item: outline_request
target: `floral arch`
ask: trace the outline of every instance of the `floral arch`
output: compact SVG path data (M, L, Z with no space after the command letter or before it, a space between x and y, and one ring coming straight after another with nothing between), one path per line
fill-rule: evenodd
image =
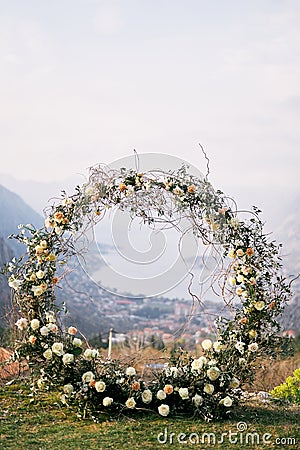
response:
M215 191L207 178L200 179L190 174L186 166L163 174L152 171L141 173L131 169L112 170L100 165L90 169L89 180L69 197L63 194L61 201L48 212L43 229L35 229L33 225L20 226L20 233L14 236L28 248L25 255L18 260L14 259L8 266L9 281L19 313L15 351L15 357L26 359L34 377L36 389L60 388L63 402L69 404L74 403L95 417L104 412L111 414L149 409L165 416L181 413L200 416L207 420L220 417L227 413L238 400L241 385L254 377L256 357L274 353L279 344L277 316L281 313L290 294L289 285L280 273L281 266L278 246L264 234L258 210L254 208L248 219L242 220L237 210L230 207L226 196L220 191ZM130 211L133 217L139 217L146 223L155 224L156 219L168 221L174 212L185 215L191 223L191 232L205 244L221 248L221 262L216 280L224 299L234 312L232 320L220 317L215 321L216 337L214 341L207 339L202 342L203 354L197 357L179 351L154 379L146 381L140 378L134 367L125 367L120 362L107 359L85 341L75 327L62 328L61 313L55 302L55 294L62 275L58 270L76 251L76 235L83 227L100 221L106 209L112 207Z

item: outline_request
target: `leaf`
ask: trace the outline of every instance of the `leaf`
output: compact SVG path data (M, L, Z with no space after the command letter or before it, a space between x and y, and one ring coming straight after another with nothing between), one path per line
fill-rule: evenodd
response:
M79 356L82 352L83 351L82 348L78 347L75 347L72 352L75 356Z

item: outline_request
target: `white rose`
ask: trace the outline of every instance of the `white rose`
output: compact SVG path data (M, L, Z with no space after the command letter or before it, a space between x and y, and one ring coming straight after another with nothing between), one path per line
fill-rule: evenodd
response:
M47 244L48 245L46 240L42 240L40 243L40 246L45 249L47 248Z
M168 405L164 404L163 404L158 407L158 411L160 415L165 417L168 416L170 410Z
M38 279L42 279L43 278L45 274L44 275L44 271L40 270L37 272L36 271L36 276Z
M207 373L207 377L212 381L215 381L220 375L220 369L216 367L212 367L208 369L206 373Z
M152 400L152 392L148 389L147 389L142 392L142 401L147 404L151 402Z
M106 384L102 381L97 381L95 384L95 388L97 392L104 392L104 391L106 388Z
M90 371L86 372L82 375L82 381L86 383L88 383L92 380L94 379L94 374Z
M214 390L214 386L211 384L206 383L204 386L204 389L203 389L205 393L210 395L213 394Z
M74 390L74 388L72 384L66 384L65 386L64 384L63 391L64 393L68 395L71 395Z
M204 356L202 356L197 359L194 360L191 365L191 370L194 371L198 370L198 371L202 369L203 367L207 362L207 358Z
M226 396L226 397L222 399L219 403L225 406L225 407L229 407L232 406L232 402L233 403L231 398L228 396Z
M33 291L34 296L39 296L43 294L44 292L43 288L40 286L33 286L31 290Z
M130 409L134 409L136 404L136 403L133 397L130 397L130 399L129 397L125 403L126 407Z
M129 376L134 376L136 373L136 371L134 367L128 367L126 370L126 375Z
M53 332L57 332L58 330L58 326L54 323L51 322L47 324L48 329Z
M98 351L95 349L86 349L83 355L86 359L93 359L97 357L98 355Z
M28 326L28 322L26 318L21 318L17 320L16 325L20 330L24 330Z
M74 338L73 341L73 345L76 347L81 347L83 343L82 344L82 340L78 338Z
M52 352L58 356L62 356L64 353L63 348L63 344L58 342L55 342L52 346Z
M166 394L163 390L159 390L156 395L156 397L160 400L164 400L166 398Z
M109 397L105 397L102 402L103 404L103 406L107 407L111 405L113 403L113 399Z
M205 350L208 350L212 348L212 344L213 345L211 340L209 339L205 339L204 341L203 339L201 346L202 344L202 348Z
M203 397L198 394L194 394L196 395L193 397L192 396L192 401L195 405L197 407L202 405L203 401Z
M220 352L222 350L223 346L222 342L218 341L215 341L213 345L213 347L216 352Z
M256 352L258 349L258 344L254 342L254 343L249 344L248 347L249 351L254 352Z
M45 222L45 227L48 228L49 228L53 227L53 224L52 219L51 219L48 217L46 218L44 224Z
M179 390L179 394L182 399L184 400L189 398L189 395L188 388L180 388Z
M238 388L240 384L240 381L235 377L233 377L230 383L230 387L234 389Z
M47 326L44 326L40 328L40 332L42 336L46 336L48 335L50 330L49 329Z
M32 330L36 330L38 329L40 325L40 321L37 319L32 319L30 323L30 324Z
M51 349L47 349L43 354L44 357L48 360L52 359L52 351Z
M244 281L244 276L240 274L237 276L237 280L239 283L243 283Z
M87 348L84 352L83 356L87 359L91 359L92 357L92 349Z
M13 276L9 277L8 283L9 287L13 288L13 289L18 291L19 290L21 285L22 285L22 280L18 279L17 279L12 275Z
M67 354L64 354L62 360L64 365L66 365L70 364L74 362L74 355L69 353L65 353Z

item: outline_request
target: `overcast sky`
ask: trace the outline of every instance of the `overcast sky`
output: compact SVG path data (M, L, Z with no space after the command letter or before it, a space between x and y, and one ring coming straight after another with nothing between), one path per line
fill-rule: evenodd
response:
M8 187L20 194L32 205L56 195L75 174L87 174L87 168L97 163L108 163L132 154L134 148L140 153L163 153L186 160L205 173L205 161L197 144L202 143L210 159L211 180L215 186L243 201L246 207L256 204L264 210L268 221L278 227L282 222L278 212L299 193L300 85L300 0L294 0L68 0L0 0L0 146L1 150L0 181L10 174L17 179L48 183L49 191L36 185L28 191L11 181ZM128 278L132 292L131 274Z
M130 154L134 148L139 152L161 152L184 158L204 172L206 164L199 151L198 141L204 146L211 160L211 180L219 188L237 190L250 187L298 191L299 186L300 38L300 2L296 0L180 0L125 0L121 1L81 0L0 0L0 121L1 173L13 175L17 178L41 181L61 180L77 173L84 173L86 168L98 162L107 163Z

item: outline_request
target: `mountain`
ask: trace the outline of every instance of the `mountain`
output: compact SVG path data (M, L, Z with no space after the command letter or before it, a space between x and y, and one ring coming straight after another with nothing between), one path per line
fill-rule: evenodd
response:
M43 218L18 195L1 185L0 186L0 209L1 213L0 226L0 237L6 239L10 234L17 233L19 224L32 224L39 229L43 224ZM12 240L7 241L7 244L14 253L15 255L20 256L24 251L24 247L20 245L17 241L12 239Z
M0 185L0 209L1 213L0 220L0 269L15 256L21 256L24 252L24 247L17 240L11 239L12 240L7 239L9 235L18 232L18 225L30 223L37 227L42 226L43 218L38 214L17 195L4 187ZM5 315L10 307L10 290L8 286L6 277L0 273L0 324L5 325Z
M0 184L11 190L25 199L29 206L41 214L46 206L53 203L53 198L59 198L62 189L63 189L70 194L74 193L76 185L81 185L86 181L85 177L81 175L76 175L60 181L45 182L41 182L29 180L19 180L10 175L0 173Z
M6 321L5 317L10 308L10 289L8 285L6 277L0 273L0 324L4 325ZM0 237L0 269L6 263L12 259L14 255L13 251L11 249L7 244L6 240L2 237Z
M299 232L300 216L300 197L291 203L286 211L285 218L277 231L278 238L283 244L282 255L285 272L291 279L300 275L300 236ZM291 329L297 332L300 332L300 277L292 283L293 297L286 307L281 321L285 329Z

